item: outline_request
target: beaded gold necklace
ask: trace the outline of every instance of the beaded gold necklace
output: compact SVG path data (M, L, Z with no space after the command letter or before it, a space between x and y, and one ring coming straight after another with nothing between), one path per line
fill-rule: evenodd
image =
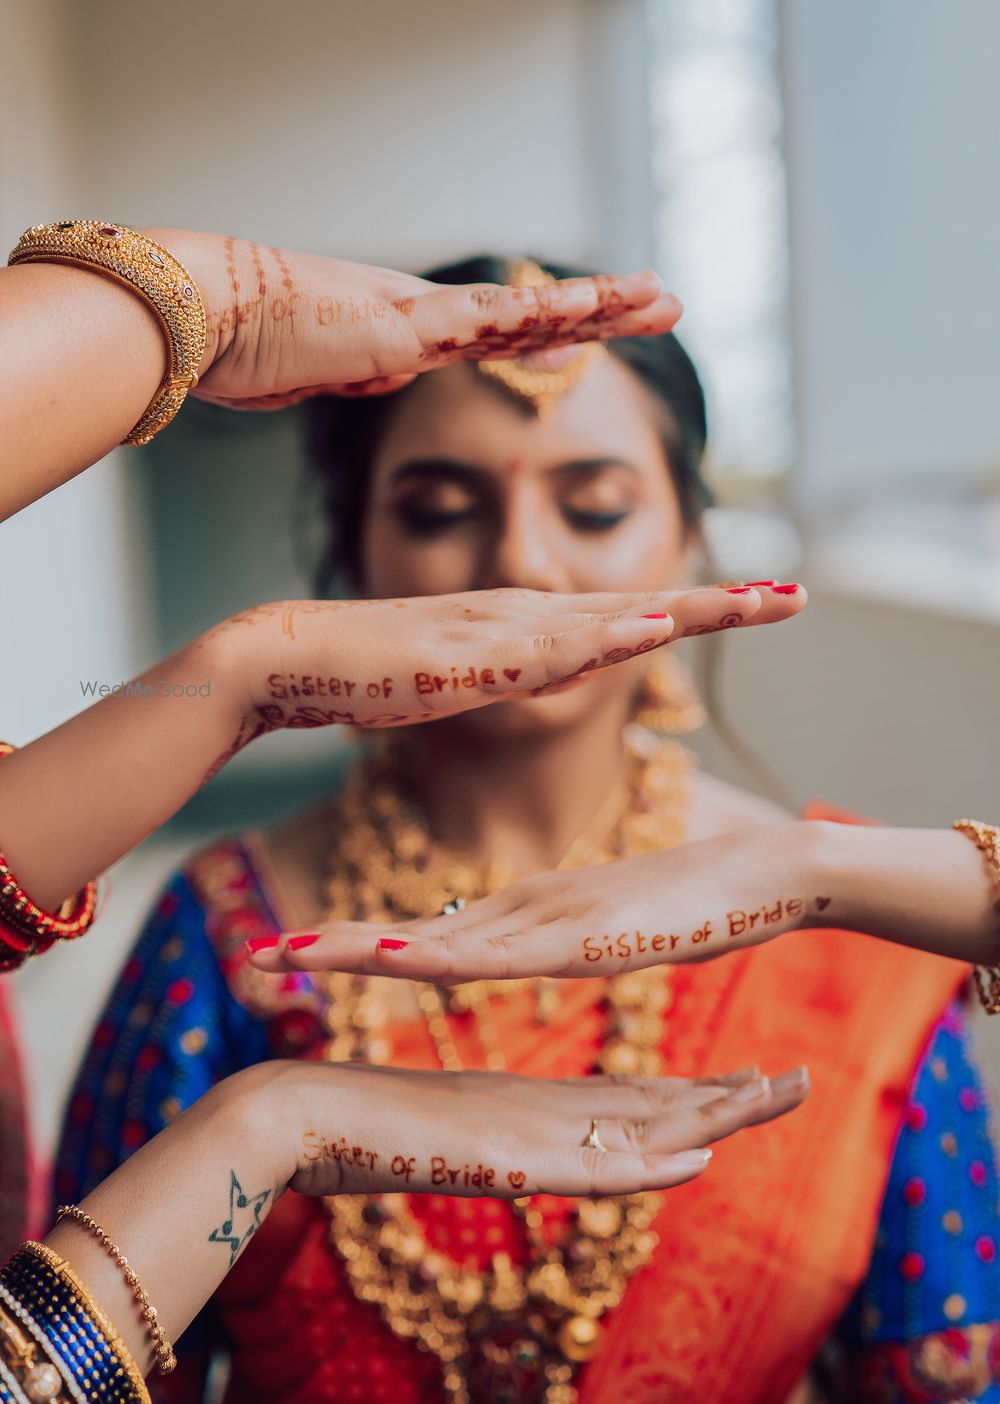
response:
M574 1404L574 1374L600 1347L603 1316L620 1302L632 1275L647 1263L657 1241L650 1229L659 1207L658 1194L577 1201L558 1244L545 1236L542 1215L529 1198L512 1205L524 1228L528 1251L524 1266L497 1252L485 1270L469 1270L431 1248L405 1196L333 1196L324 1201L331 1220L331 1236L356 1297L376 1304L391 1331L439 1357L448 1404L477 1404L508 1399L523 1404ZM327 882L328 918L391 922L435 913L456 895L472 901L502 887L511 877L498 862L483 870L434 843L416 805L401 793L390 751L358 767L339 802L338 839ZM682 839L693 755L677 743L659 741L638 728L629 728L627 779L559 866L581 867L673 846ZM605 1032L595 1071L652 1075L661 1070L660 1046L670 997L667 967L610 978L604 988ZM390 1057L385 1001L365 978L334 973L326 978L329 1060L384 1062ZM443 1068L461 1068L447 1012L472 1011L487 1067L503 1067L503 1052L487 1011L491 998L510 992L510 983L476 982L445 994L430 985L419 986L418 1002ZM536 987L536 1018L548 1023L558 1011L558 983L518 981L516 987Z

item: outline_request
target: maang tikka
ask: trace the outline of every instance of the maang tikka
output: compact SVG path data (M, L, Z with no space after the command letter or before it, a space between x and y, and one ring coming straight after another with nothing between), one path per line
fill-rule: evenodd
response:
M600 342L587 342L532 353L511 359L489 359L476 363L479 371L527 404L539 418L545 417L556 401L580 381L581 377L608 353ZM535 287L555 283L556 279L535 262L527 259L515 259L507 265L506 285L513 287Z

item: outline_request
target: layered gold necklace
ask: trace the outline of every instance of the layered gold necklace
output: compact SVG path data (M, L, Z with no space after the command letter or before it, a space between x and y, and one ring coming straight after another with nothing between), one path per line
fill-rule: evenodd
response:
M603 1316L620 1303L630 1278L647 1263L657 1241L650 1228L659 1208L659 1195L648 1193L576 1202L558 1242L547 1237L542 1214L529 1198L511 1206L523 1226L527 1252L523 1265L498 1251L484 1270L466 1268L431 1247L405 1195L329 1197L331 1236L356 1297L376 1305L391 1331L439 1357L448 1404L530 1404L574 1404L574 1374L600 1348ZM335 822L338 839L327 880L328 920L369 920L389 923L437 913L454 897L472 901L506 885L513 875L500 859L483 869L434 842L419 808L405 790L398 753L388 748L357 769L344 789ZM693 756L684 748L632 727L627 734L627 776L559 866L582 867L675 846L683 837ZM669 967L612 977L603 990L605 1028L595 1071L654 1075L660 1071L664 1019L670 1003ZM430 985L418 986L418 1002L442 1068L462 1068L448 1015L471 1013L486 1067L503 1068L503 1051L488 1012L492 1000L532 987L537 1021L547 1023L559 1015L558 981L477 982L443 992ZM326 978L327 1057L333 1061L388 1061L388 1005L374 980L334 973Z

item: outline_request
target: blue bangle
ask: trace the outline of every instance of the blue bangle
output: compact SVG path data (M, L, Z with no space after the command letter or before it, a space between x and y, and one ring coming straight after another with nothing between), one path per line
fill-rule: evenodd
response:
M44 1336L46 1352L68 1383L71 1377L76 1387L69 1390L77 1401L98 1401L102 1404L150 1404L149 1395L134 1362L105 1315L67 1264L46 1246L29 1242L0 1270L0 1282L20 1305L22 1321L26 1315Z

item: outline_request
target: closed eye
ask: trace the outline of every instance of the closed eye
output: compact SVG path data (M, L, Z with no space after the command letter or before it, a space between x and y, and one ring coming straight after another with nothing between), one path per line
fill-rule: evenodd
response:
M615 511L594 511L563 505L562 509L563 515L567 522L577 530L587 532L603 532L613 530L631 514L631 509Z

